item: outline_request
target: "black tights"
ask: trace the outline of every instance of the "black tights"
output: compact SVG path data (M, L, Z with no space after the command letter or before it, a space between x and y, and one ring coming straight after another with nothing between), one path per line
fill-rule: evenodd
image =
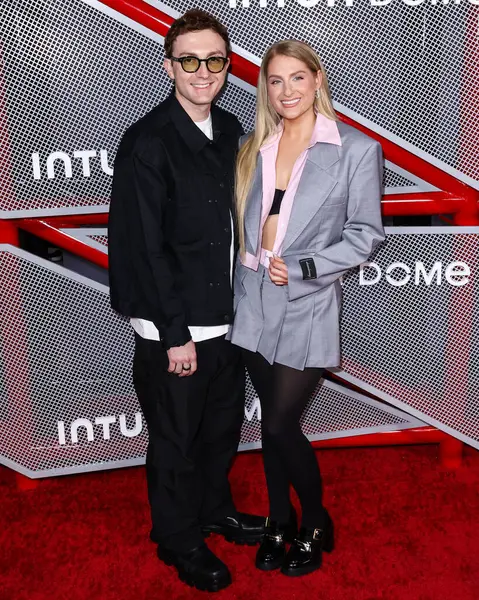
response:
M313 448L303 433L300 426L300 417L323 372L322 368L307 368L303 371L275 363L271 366L262 355L245 350L244 355L246 366L251 380L260 400L262 419L262 442L264 463L270 506L270 518L284 524L289 520L290 508L289 484L291 483L299 498L302 509L302 526L310 528L324 527L324 509L322 505L322 488L320 471Z

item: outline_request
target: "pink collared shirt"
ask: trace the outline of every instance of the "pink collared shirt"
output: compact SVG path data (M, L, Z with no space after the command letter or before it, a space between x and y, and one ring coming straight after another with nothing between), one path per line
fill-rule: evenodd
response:
M324 142L341 146L341 140L336 122L318 113L309 145L298 157L293 167L292 173L281 204L276 235L273 250L269 252L261 247L263 228L270 211L274 197L276 182L276 163L279 145L283 131L283 121L278 126L277 132L266 141L260 149L262 160L262 212L259 232L258 249L256 256L246 253L242 259L242 264L256 271L260 262L267 268L269 267L269 258L273 255L281 256L282 247L290 217L295 196L307 158L308 150L317 143Z

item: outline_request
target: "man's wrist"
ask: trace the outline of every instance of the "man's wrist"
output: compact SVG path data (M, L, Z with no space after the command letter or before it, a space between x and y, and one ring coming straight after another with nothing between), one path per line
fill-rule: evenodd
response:
M177 326L171 327L164 331L164 335L162 336L162 340L165 348L168 350L171 348L183 346L193 339L192 338L188 328L185 324L184 326Z

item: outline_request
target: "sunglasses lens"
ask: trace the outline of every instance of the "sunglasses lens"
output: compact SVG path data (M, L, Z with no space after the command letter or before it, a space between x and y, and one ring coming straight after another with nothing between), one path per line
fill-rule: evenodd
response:
M221 57L211 57L208 59L207 66L209 71L215 73L221 72L223 70L225 63L223 58Z
M199 60L195 57L187 57L183 58L182 63L183 70L187 72L192 73L198 70L199 66Z

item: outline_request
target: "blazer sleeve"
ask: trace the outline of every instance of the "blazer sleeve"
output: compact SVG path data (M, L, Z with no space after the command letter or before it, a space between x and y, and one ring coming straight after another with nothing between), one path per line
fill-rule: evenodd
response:
M151 162L134 149L122 153L120 147L118 164L115 164L111 209L120 209L124 215L110 215L109 237L112 251L110 255L110 273L118 279L123 278L121 261L115 260L116 256L121 257L123 252L118 246L125 243L135 255L144 254L148 271L147 275L153 285L145 286L141 293L150 307L153 321L166 348L184 345L191 339L182 302L174 290L174 281L165 251L164 220L164 212L168 197L167 185L160 168L161 156L160 148L155 153L155 158ZM141 287L144 282L143 277L139 277L134 280ZM118 248L118 253L114 252L114 247ZM150 297L153 289L155 297Z
M360 160L349 185L347 212L347 218L343 230L341 240L312 255L291 255L284 258L288 271L288 300L292 301L318 291L331 284L350 269L359 265L367 260L375 246L385 239L381 215L381 205L383 170L383 160L381 144L375 142L366 151Z

